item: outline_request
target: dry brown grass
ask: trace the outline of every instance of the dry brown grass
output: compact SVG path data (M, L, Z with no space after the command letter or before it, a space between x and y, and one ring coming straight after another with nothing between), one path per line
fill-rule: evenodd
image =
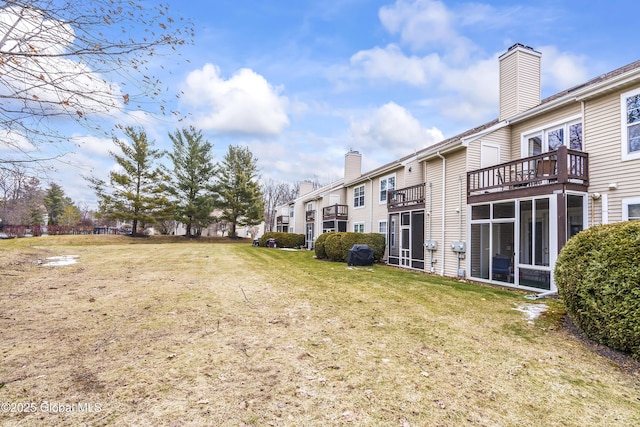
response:
M247 244L225 245L199 241L170 244L165 240L92 236L88 237L55 237L0 241L0 331L1 337L0 402L36 404L35 413L0 412L1 425L226 426L256 425L293 426L349 425L432 426L621 426L640 425L640 377L596 354L561 328L562 307L558 301L547 301L551 310L531 325L513 308L526 301L521 293L439 279L382 266L371 269L347 269L345 265L312 260L312 252L254 248ZM49 255L79 255L79 264L51 269L33 262ZM98 404L101 410L58 413L43 410L42 401L51 405Z

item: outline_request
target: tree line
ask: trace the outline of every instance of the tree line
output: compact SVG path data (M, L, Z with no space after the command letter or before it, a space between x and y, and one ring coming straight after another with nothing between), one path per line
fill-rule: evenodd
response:
M191 126L168 134L173 146L171 152L155 148L154 141L149 140L144 128L124 127L125 141L114 136L113 141L120 152L110 151L110 155L116 162L117 168L109 173L107 181L94 177L86 177L98 198L98 216L102 218L130 222L133 234L141 234L145 227L170 220L174 220L185 225L187 237L198 235L213 222L230 224L229 236L237 237L236 228L240 226L255 226L264 221L264 204L258 177L257 160L247 147L230 145L222 161L214 163L211 143L204 138L201 131ZM168 157L170 166L166 166L160 161Z

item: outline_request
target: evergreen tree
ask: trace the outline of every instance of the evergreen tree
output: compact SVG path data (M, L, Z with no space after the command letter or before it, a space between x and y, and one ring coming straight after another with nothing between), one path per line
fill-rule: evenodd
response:
M168 135L173 143L173 152L168 155L173 163L173 177L171 193L178 199L176 209L175 220L186 224L186 236L192 236L192 227L196 227L199 235L201 228L208 226L215 219L211 216L213 209L213 198L211 192L215 171L214 165L212 161L212 146L208 141L204 140L202 134L192 127Z
M250 226L260 224L264 219L264 205L257 177L257 161L247 147L229 146L227 154L217 168L216 175L218 180L215 188L217 197L216 202L217 207L221 210L220 219L230 224L230 237L236 237L236 226Z
M68 198L65 197L64 191L60 185L53 183L52 182L46 192L44 199L44 204L49 217L48 220L49 224L54 225L58 225L58 220L64 212L64 210L68 203Z
M122 155L110 152L111 157L115 160L122 170L109 172L109 184L95 177L87 178L98 196L100 210L103 217L118 220L131 221L133 235L137 234L139 225L141 229L147 224L151 224L166 217L170 205L167 196L166 182L168 177L163 168L155 164L165 154L160 150L153 149L153 141L148 141L144 130L126 126L124 130L126 136L131 140L130 144L113 137L114 144L122 150Z

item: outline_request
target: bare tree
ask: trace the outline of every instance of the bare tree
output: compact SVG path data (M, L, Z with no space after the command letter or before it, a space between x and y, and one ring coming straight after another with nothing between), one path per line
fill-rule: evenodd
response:
M269 232L273 231L273 226L276 213L275 211L276 207L293 200L297 197L298 193L299 185L292 185L288 183L276 181L272 179L263 180L261 187L265 209L265 232Z
M100 125L102 118L127 110L149 111L157 106L161 114L178 114L165 108L164 95L167 90L159 79L154 77L151 60L166 50L172 53L193 36L191 23L173 20L166 6L140 0L95 0L82 2L75 0L5 0L0 9L0 143L8 146L23 159L10 158L0 159L0 164L39 160L32 153L47 142L61 145L68 136L60 133L59 121L70 119L94 131L110 132Z

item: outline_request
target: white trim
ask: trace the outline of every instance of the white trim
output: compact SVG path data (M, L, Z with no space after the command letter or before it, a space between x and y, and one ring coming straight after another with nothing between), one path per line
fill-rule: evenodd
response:
M633 205L640 204L640 197L633 197L635 198L630 198L622 199L622 220L625 221L629 221L629 205Z
M360 209L365 207L366 205L366 184L362 184L357 186L353 187L352 197L353 205L354 209ZM362 195L357 196L358 198L362 197L362 204L356 206L355 202L356 200L356 189L360 189L358 188L362 188Z
M388 232L388 220L386 219L382 220L379 220L378 222L377 233L382 234L384 234L386 238L386 236ZM380 230L380 226L383 222L385 225L385 229L383 233Z
M365 233L365 223L363 222L353 222L352 225L352 231L354 232ZM356 226L360 226L362 227L362 231L357 231L355 230Z
M640 87L629 91L625 92L620 95L620 106L621 140L621 160L624 161L640 159L640 150L630 153L628 150L628 129L629 125L627 122L627 113L626 99L631 96L640 95ZM635 126L640 126L640 124L635 124Z
M520 136L521 142L521 157L529 157L528 146L528 138L536 135L540 135L542 145L541 149L543 153L549 151L548 142L548 132L554 130L561 128L564 128L563 141L564 145L569 149L570 126L579 123L583 123L583 131L584 127L583 119L581 114L577 114L544 125L521 132ZM583 135L583 152L584 150L584 133Z
M601 222L603 225L609 223L608 212L608 195L606 194L602 194L601 199L601 207L602 211L601 213L602 219L601 217Z
M389 189L388 186L388 182L389 178L393 178L394 182L394 186L393 186L392 190L395 190L396 188L397 181L396 177L396 173L394 171L394 173L384 176L380 177L378 180L378 200L379 204L387 204L387 200L380 200L382 192L381 186L383 181L386 181L387 185L386 191L390 190Z

